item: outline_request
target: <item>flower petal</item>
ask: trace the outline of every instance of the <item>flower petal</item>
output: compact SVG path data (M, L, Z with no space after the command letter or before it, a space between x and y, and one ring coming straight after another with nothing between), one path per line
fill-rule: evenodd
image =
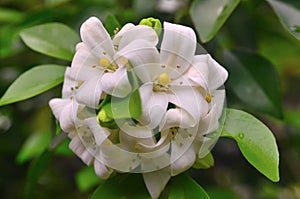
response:
M156 48L155 46L154 46L149 42L145 40L140 39L132 42L118 52L116 54L116 58L120 57L124 57L128 59L130 63L134 68L135 72L136 72L140 79L141 78L142 82L147 82L151 81L153 82L162 69L160 64L158 64L159 62L159 53Z
M86 124L90 129L93 134L95 141L97 146L99 146L107 139L110 134L110 133L107 129L102 127L98 124L96 116L91 118L87 118L89 119L84 120L84 124Z
M147 188L152 198L156 199L157 198L158 198L161 193L164 189L168 182L171 176L168 168L164 168L166 169L163 169L147 173L143 173L144 182L145 182Z
M165 131L163 130L169 129L173 127L187 128L191 126L191 120L193 120L194 119L190 117L192 116L185 111L185 110L178 108L172 108L174 109L169 109L166 113L166 114L159 126L160 131Z
M139 164L140 166L140 161L137 155L139 154L133 152L127 151L123 149L119 146L112 144L105 144L108 142L104 142L101 146L101 154L96 157L98 161L99 161L111 168L117 170L121 172L132 172Z
M96 75L100 75L104 70L100 65L99 67L99 60L103 57L110 59L110 58L103 56L105 55L98 56L94 55L94 54L91 50L87 48L85 44L81 43L79 43L76 48L76 52L72 61L71 67L72 71L72 76L74 80L79 81L85 81Z
M194 163L196 158L195 150L194 152L193 146L191 146L179 157L175 161L171 163L171 175L174 176L179 174L185 171L191 167Z
M131 86L128 78L127 73L126 67L121 67L112 73L108 72L109 73L104 73L101 80L101 87L106 93L116 97L122 98L127 96L130 92L131 90Z
M166 93L164 92L154 92L153 89L153 84L151 83L147 83L149 84L145 84L140 87L140 94L143 108L141 117L139 119L140 122L144 125L151 129L152 129L158 126L164 116L165 113L167 109L168 103L168 97Z
M170 69L173 69L167 72L171 78L176 78L179 74L183 74L188 68L192 63L196 48L196 36L194 32L191 28L185 26L164 22L164 33L161 48L161 63L165 65Z
M120 50L121 49L135 40L143 39L151 43L152 46L156 46L156 45L158 41L158 37L154 29L148 26L142 25L138 25L133 27L130 29L125 30L127 31L123 31L121 30L116 36L116 37L119 41L118 49Z
M104 49L106 54L107 53L112 57L114 53L113 44L110 37L108 33L99 19L95 17L91 17L83 23L80 29L80 34L83 42L91 49L89 50L101 52L100 50Z
M102 92L101 85L101 76L94 76L89 80L85 81L79 88L76 93L76 100L80 103L92 108L97 108L101 97Z
M171 89L172 93L169 96L171 104L172 103L188 112L191 115L192 119L190 123L190 126L195 126L203 115L205 115L208 111L208 105L204 98L196 89L192 87L172 86Z
M73 138L69 144L69 147L85 164L90 165L92 162L94 158L94 156L90 153L88 151L84 145L82 143L80 136L77 136Z
M73 100L75 99L60 99L57 98L50 100L49 104L52 111L56 118L59 120L62 130L66 132L71 132L75 130L75 124L77 119L76 114L78 108L78 104Z
M209 75L208 82L209 88L210 90L214 90L218 88L225 83L226 80L228 76L228 72L226 71L224 67L223 67L218 63L208 54L208 61Z
M102 179L108 179L111 174L113 171L113 170L104 165L100 160L99 162L96 158L94 161L94 168L96 175Z
M188 78L198 85L205 89L208 89L208 85L209 71L207 61L207 55L196 55L193 60L192 67L190 67L186 74L187 78Z
M177 169L179 173L181 171L182 171L190 165L190 160L191 162L193 158L190 150L194 150L193 145L196 136L198 131L198 124L197 126L190 128L185 129L179 128L177 133L173 139L171 143L171 166L174 162L174 170L175 174Z

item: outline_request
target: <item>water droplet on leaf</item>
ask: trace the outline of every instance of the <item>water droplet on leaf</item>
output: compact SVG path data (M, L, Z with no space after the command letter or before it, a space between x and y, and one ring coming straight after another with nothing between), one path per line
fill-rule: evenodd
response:
M244 137L244 133L239 133L238 136L239 139L243 139Z

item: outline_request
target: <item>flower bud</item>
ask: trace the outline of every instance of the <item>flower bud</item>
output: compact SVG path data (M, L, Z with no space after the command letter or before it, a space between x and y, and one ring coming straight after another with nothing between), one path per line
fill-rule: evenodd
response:
M113 117L112 111L111 108L111 103L107 103L102 107L98 113L97 118L100 125L100 126L105 127L111 129L117 129L118 127Z
M162 26L162 25L159 19L156 19L152 17L150 17L146 19L142 19L139 24L140 25L145 25L153 28L157 34L159 36L161 32Z

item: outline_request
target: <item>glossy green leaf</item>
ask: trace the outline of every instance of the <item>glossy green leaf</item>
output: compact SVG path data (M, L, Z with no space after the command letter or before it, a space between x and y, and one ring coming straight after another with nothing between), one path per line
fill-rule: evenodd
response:
M282 118L281 94L280 89L279 77L273 66L269 61L262 57L254 53L246 51L238 50L232 51L225 51L223 55L224 60L224 64L229 72L230 76L226 83L230 89L234 92L237 97L245 103L258 110L259 111L269 114L278 118Z
M138 91L139 85L139 81L137 77L133 71L129 71L128 73L128 77L132 87L132 91L128 96L124 98L120 98L112 97L111 99L111 103L113 118L117 119L128 118L133 118L135 119L140 117L142 113L142 107L139 90Z
M221 137L227 137L235 140L243 155L255 168L271 180L275 182L279 181L279 154L278 149L275 138L270 129L257 119L253 116L245 112L238 110L231 109L227 109L226 118Z
M118 174L118 175L108 180L95 191L92 196L91 199L97 199L102 198L117 199L121 198L124 199L151 199L151 198L144 184L141 174Z
M105 22L104 24L106 29L110 35L111 36L115 35L115 31L120 30L121 28L121 26L118 20L112 15L108 15L106 18Z
M43 153L48 146L50 142L51 138L51 134L48 132L36 132L29 136L23 145L18 154L16 159L18 163L22 163L30 159L38 156Z
M171 188L168 199L208 199L210 198L203 188L195 181L189 176L185 174L180 174L180 175L173 177L171 181Z
M300 3L299 1L291 0L284 0L286 1L280 0L266 0L271 6L280 20L281 24L295 37L299 40L300 40Z
M77 33L67 26L63 24L57 23L50 23L46 24L40 25L25 29L21 31L20 35L25 44L33 50L43 54L64 60L71 61L73 56L75 52L75 46L80 40Z
M236 7L240 1L241 0L220 0L216 1L206 0L195 0L192 5L190 11L191 17L202 42L208 42L214 37L225 22Z
M75 180L76 178L76 183L78 187L81 191L85 192L89 190L94 187L94 186L99 185L105 181L101 179L96 175L93 167L85 167L79 171L76 175Z
M32 68L19 76L10 86L4 94L0 100L0 106L24 100L37 95L46 91L63 82L64 75L66 67L58 65L41 65Z

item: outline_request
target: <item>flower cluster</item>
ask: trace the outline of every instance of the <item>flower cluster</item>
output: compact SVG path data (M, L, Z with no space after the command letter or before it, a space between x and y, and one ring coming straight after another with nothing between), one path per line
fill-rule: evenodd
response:
M94 164L95 173L100 177L106 179L114 172L135 172L142 173L147 188L153 198L157 198L171 177L180 173L192 167L196 160L204 157L209 151L218 137L206 136L218 129L225 99L225 92L222 86L227 78L227 71L214 60L210 55L203 52L196 54L197 48L196 35L192 29L185 26L164 22L160 40L160 31L155 28L150 27L155 21L151 20L141 25L126 24L121 30L116 30L112 39L98 18L92 17L82 24L80 31L82 42L77 45L75 54L71 66L66 69L62 93L62 98L52 99L49 104L63 131L67 132L71 140L69 147L88 165Z

